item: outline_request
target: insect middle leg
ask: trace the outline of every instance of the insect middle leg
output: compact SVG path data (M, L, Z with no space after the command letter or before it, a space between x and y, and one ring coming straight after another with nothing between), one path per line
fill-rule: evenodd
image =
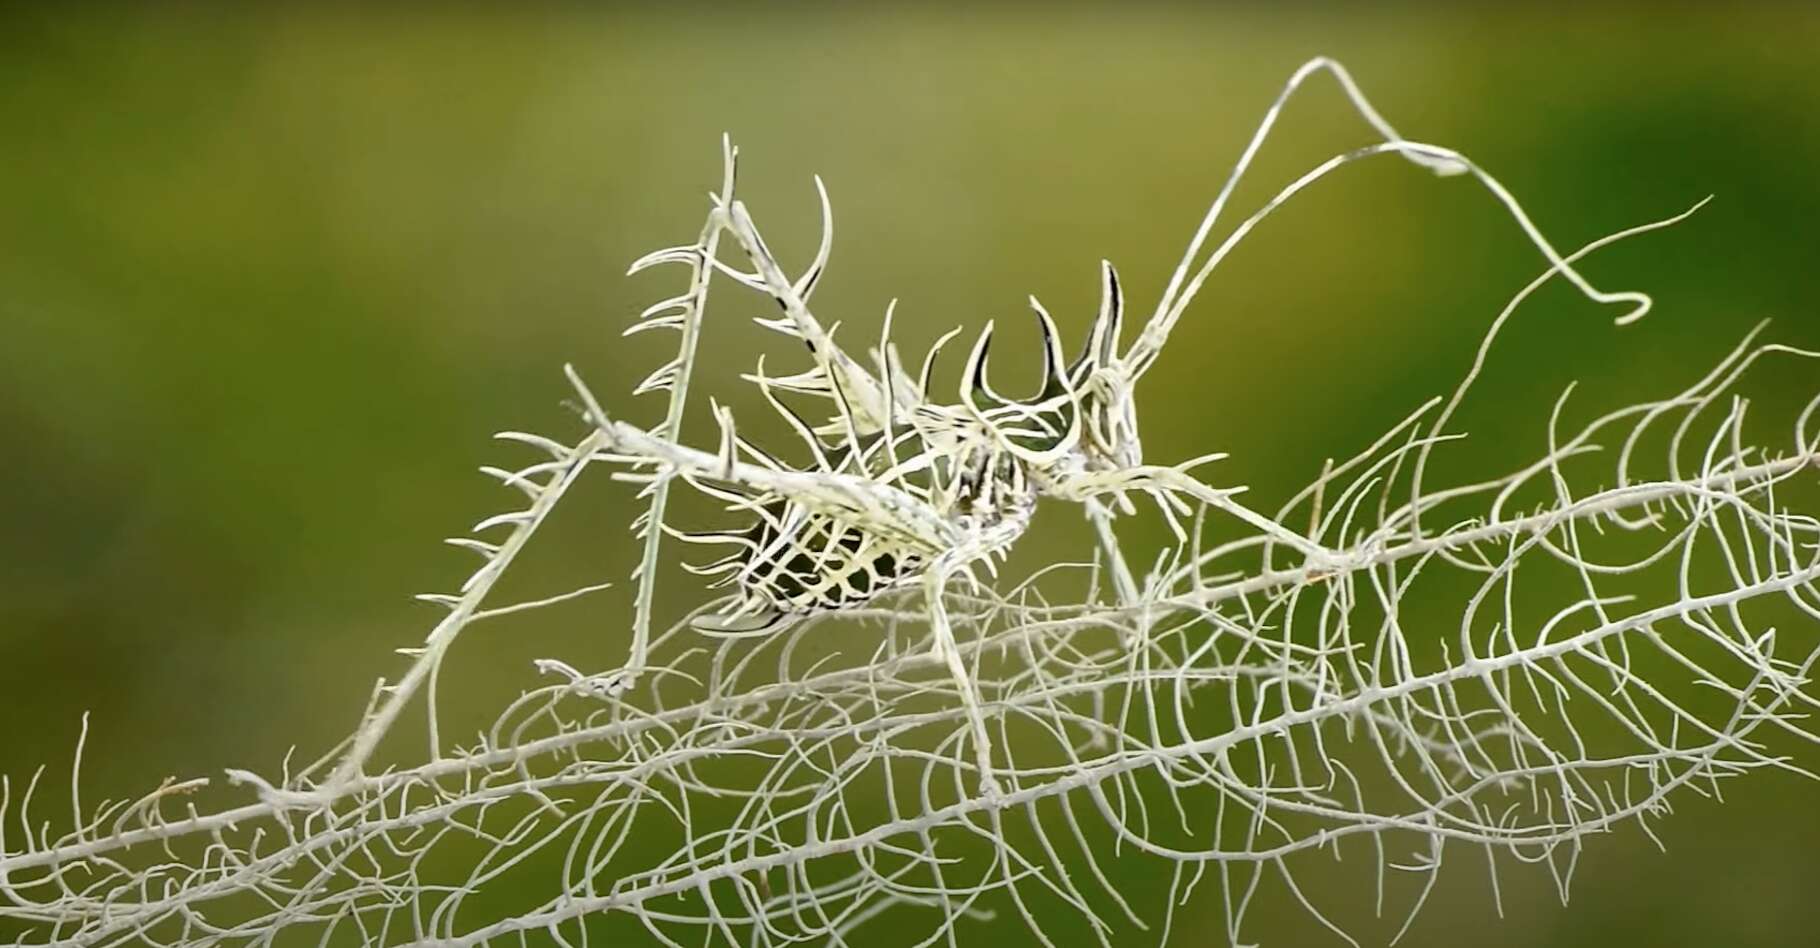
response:
M923 580L927 610L933 638L932 654L946 664L959 692L972 736L981 796L990 802L996 802L1001 794L992 759L992 743L986 724L977 688L956 643L944 600L945 585L950 574L945 568L933 568L925 575Z

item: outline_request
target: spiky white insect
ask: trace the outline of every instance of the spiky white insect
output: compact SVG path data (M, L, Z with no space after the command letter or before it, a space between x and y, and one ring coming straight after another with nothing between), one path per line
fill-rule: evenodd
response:
M0 925L22 944L270 945L277 939L459 947L518 941L763 945L872 943L872 929L955 945L963 925L1008 906L1039 944L1061 923L1109 948L1152 935L1165 946L1198 884L1217 887L1229 945L1272 877L1318 923L1352 941L1296 880L1296 861L1366 849L1382 914L1392 872L1422 880L1392 944L1403 936L1462 847L1486 857L1494 898L1507 857L1546 868L1564 901L1586 841L1628 823L1648 834L1672 801L1762 769L1811 773L1777 741L1812 742L1820 561L1809 478L1820 466L1820 397L1800 408L1788 444L1747 436L1740 381L1760 359L1820 355L1749 337L1691 385L1565 426L1565 395L1548 420L1548 451L1516 469L1438 490L1424 479L1431 453L1463 436L1451 424L1517 307L1556 276L1640 316L1647 298L1594 292L1566 263L1686 219L1692 209L1586 242L1525 285L1493 320L1464 379L1298 491L1254 537L1201 547L1160 562L1135 594L1098 498L1121 501L1130 491L1097 486L1086 502L1106 549L1082 600L1052 602L1037 584L1057 563L1011 588L952 598L956 619L978 635L948 653L1007 656L959 680L980 683L1000 733L996 795L965 790L981 700L969 686L931 708L947 668L884 643L800 662L799 644L873 620L920 620L914 595L835 612L753 640L697 649L683 622L650 639L651 591L669 488L676 477L805 511L829 503L879 544L966 524L918 517L932 506L835 450L909 425L889 344L864 373L828 341L813 359L836 422L808 444L813 469L769 464L731 435L719 456L680 447L679 426L719 238L761 248L728 180L698 244L651 257L693 264L691 290L650 310L641 325L680 328L679 356L646 384L670 395L664 426L647 433L605 421L572 445L516 431L499 435L541 451L522 467L481 469L527 498L451 542L484 558L453 592L420 597L447 608L398 678L381 678L355 732L313 764L226 772L253 800L211 800L208 777L165 781L145 795L86 807L80 794L87 726L76 743L65 826L33 803L53 782L0 783ZM524 692L468 743L450 742L437 702L437 671L468 627L600 591L606 584L499 605L496 586L589 466L602 457L630 458L651 499L631 666L596 678L557 658L536 663L570 681ZM1155 314L1120 359L1141 372L1202 278L1269 208L1245 222L1188 275L1232 182L1227 184ZM1392 141L1331 161L1286 189L1278 201L1347 160L1394 151L1438 171L1476 171L1448 151L1396 140L1335 67L1356 105ZM1049 417L975 391L941 408L1041 454L1010 431ZM378 770L372 759L410 706L426 710L428 755ZM1112 854L1167 868L1169 883L1146 910L1098 860ZM1293 519L1338 551L1286 566L1253 556ZM691 695L629 694L603 715L595 701L647 667L702 682ZM813 281L786 282L767 252L743 278L804 311ZM742 592L708 626L731 635L771 606ZM1093 476L1113 478L1141 466L1133 412L1125 411L1126 455ZM1063 405L1092 436L1090 371ZM886 438L879 450L948 449L950 434ZM1595 488L1578 461L1604 448L1615 462ZM1528 565L1565 566L1576 580L1553 590ZM1098 578L1110 574L1127 601L1101 602ZM1528 232L1535 231L1496 183L1479 176ZM496 906L478 896L504 888L531 898ZM1440 625L1407 623L1417 600Z
M1044 354L1043 386L1028 401L1004 397L989 382L990 322L972 345L955 402L943 402L932 389L932 368L939 351L961 331L953 330L931 346L916 377L907 373L890 338L891 309L868 367L842 349L808 307L832 246L832 216L825 187L816 179L823 220L821 249L799 278L789 279L733 191L737 150L726 144L724 182L696 244L653 252L633 265L632 273L660 263L687 263L692 271L690 292L648 308L628 333L663 326L684 332L683 351L635 390L671 392L670 413L662 426L650 432L610 418L572 369L568 372L597 428L600 453L635 469L620 477L647 483L653 506L638 523L647 542L631 660L608 690L623 690L643 671L649 626L650 578L660 536L735 546L732 555L697 569L739 587L720 614L697 623L704 632L760 635L787 619L857 606L890 589L921 586L936 655L944 660L966 703L982 794L995 798L991 743L968 668L959 656L943 597L952 579L977 580L976 565L991 572L1029 525L1039 495L1081 503L1093 521L1122 597L1135 598L1134 584L1111 534L1111 508L1131 509L1134 492L1151 496L1178 536L1195 503L1231 515L1255 529L1266 552L1280 543L1316 567L1348 555L1322 546L1233 500L1244 488L1215 488L1190 475L1190 469L1225 456L1216 452L1170 466L1144 463L1134 389L1167 344L1170 332L1213 269L1247 232L1297 191L1344 163L1392 152L1443 175L1470 173L1500 199L1553 266L1594 300L1634 304L1620 322L1639 318L1650 305L1646 295L1597 291L1550 246L1501 185L1453 150L1404 140L1372 108L1344 68L1320 58L1298 69L1269 112L1204 218L1151 316L1130 344L1120 349L1124 299L1115 269L1102 260L1100 308L1083 352L1066 364L1055 321L1033 296ZM716 404L720 446L713 453L686 447L675 438L707 293L716 273L772 297L784 312L758 323L807 344L812 364L796 376L767 376L761 361L749 379L799 436L810 461L794 467L738 435L731 412ZM1289 185L1201 259L1210 231L1289 95L1311 74L1330 71L1384 141L1332 158ZM664 523L664 499L673 476L751 516L751 526L732 531L687 534ZM830 417L817 426L786 404L778 392L815 397L829 403ZM715 256L721 235L731 235L753 269L731 267Z

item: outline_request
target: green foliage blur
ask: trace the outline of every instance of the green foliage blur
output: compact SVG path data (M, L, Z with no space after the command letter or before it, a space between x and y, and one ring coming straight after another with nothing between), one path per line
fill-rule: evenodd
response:
M509 427L567 437L580 430L559 368L571 360L626 417L651 422L658 407L625 394L669 341L618 337L638 309L677 290L674 274L621 276L643 251L694 239L728 131L743 148L742 193L788 259L806 259L818 227L810 173L822 174L834 199L838 242L818 309L868 339L892 296L904 350L917 351L948 327L1000 318L1002 386L1016 392L1038 362L1022 300L1035 292L1076 339L1093 312L1099 258L1118 263L1137 309L1153 302L1200 214L1282 81L1310 55L1340 58L1405 136L1459 147L1505 181L1562 248L1717 197L1687 225L1601 253L1586 268L1603 287L1655 293L1658 310L1632 328L1558 286L1537 296L1501 343L1464 426L1474 438L1452 470L1501 469L1544 450L1548 408L1569 381L1584 412L1665 395L1700 375L1766 316L1773 340L1820 347L1820 13L1802 5L1267 10L1013 6L975 13L958 4L892 12L812 6L631 12L561 8L365 12L296 6L225 14L202 6L10 9L0 24L0 773L65 772L84 711L92 712L83 795L94 801L232 765L274 774L287 747L310 760L351 728L375 676L403 667L391 649L417 643L435 615L408 597L459 583L468 555L436 544L511 501L472 468L517 457L487 435ZM1328 179L1264 226L1222 267L1140 394L1146 453L1160 461L1226 449L1219 482L1249 484L1264 509L1458 379L1491 316L1543 263L1483 191L1383 157ZM1819 937L1820 785L1765 773L1725 788L1726 806L1688 795L1660 830L1667 856L1634 828L1592 843L1565 909L1543 871L1504 869L1501 922L1480 865L1456 865L1404 945L1797 945ZM531 656L608 669L623 657L632 590L617 589L461 643L442 698L453 714L478 715L537 682ZM540 544L523 591L624 579L634 563L627 491L600 478ZM1289 111L1235 206L1246 210L1305 167L1370 135L1329 84L1319 83ZM763 350L778 369L796 355L744 323L763 306L723 293L701 372L738 411L752 403L729 379ZM1812 365L1769 363L1752 392L1767 441L1816 388ZM1272 944L1327 944L1305 919L1254 915L1249 933ZM1046 552L1086 540L1073 520L1044 529ZM1368 887L1364 860L1321 876L1325 885ZM672 617L699 593L673 582L659 604Z

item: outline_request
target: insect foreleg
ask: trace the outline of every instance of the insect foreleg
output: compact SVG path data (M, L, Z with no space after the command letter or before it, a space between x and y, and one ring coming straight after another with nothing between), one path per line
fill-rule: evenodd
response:
M1257 529L1271 539L1298 551L1316 562L1326 562L1337 558L1339 554L1232 499L1242 488L1215 489L1174 466L1142 465L1134 468L1083 477L1068 487L1083 499L1106 494L1122 494L1136 490L1152 491L1184 496L1219 510Z

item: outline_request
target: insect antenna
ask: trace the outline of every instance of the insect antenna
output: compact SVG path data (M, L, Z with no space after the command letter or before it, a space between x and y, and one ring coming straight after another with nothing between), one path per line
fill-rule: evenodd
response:
M1259 125L1197 229L1149 321L1122 358L1124 374L1134 384L1159 356L1172 328L1214 269L1249 232L1291 197L1338 168L1376 155L1393 154L1441 175L1468 174L1491 193L1553 268L1595 303L1631 303L1631 309L1616 320L1621 326L1642 317L1651 306L1650 296L1637 292L1606 292L1595 287L1555 250L1516 200L1500 182L1454 150L1402 139L1377 113L1342 66L1323 57L1307 63L1292 76ZM1380 134L1382 141L1328 159L1280 190L1269 202L1240 223L1207 256L1198 269L1192 269L1214 225L1290 97L1308 77L1321 70L1333 74L1357 111Z

